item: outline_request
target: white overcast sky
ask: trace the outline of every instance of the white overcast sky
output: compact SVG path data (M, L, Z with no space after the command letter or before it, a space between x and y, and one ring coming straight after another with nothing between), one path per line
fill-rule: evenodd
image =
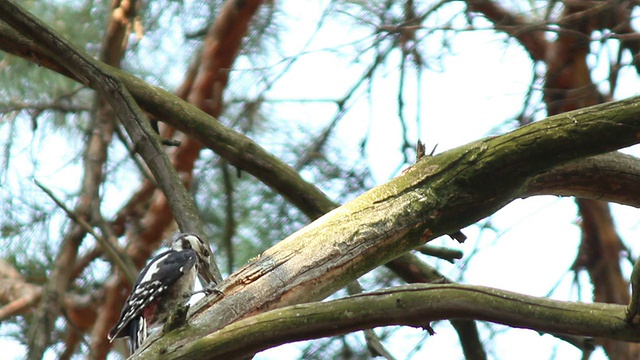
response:
M575 204L571 198L538 197L514 202L490 218L496 232L471 226L463 231L470 238L461 246L447 239L437 239L434 244L457 248L468 256L475 251L472 261L440 266L447 276L459 278L462 264L466 265L463 281L468 284L490 286L536 296L545 296L558 284L552 298L590 301L590 288L583 288L580 295L572 285L573 275L568 270L574 260L580 235ZM421 99L421 129L415 129L410 141L421 139L429 149L438 144L437 153L489 135L499 125L520 112L523 96L531 82L531 60L516 44L505 45L504 36L495 36L489 31L463 33L452 40L453 55L447 56L441 69L423 71ZM268 94L267 99L336 99L336 88L348 89L354 78L360 77L362 67L352 64L352 56L337 57L332 53L319 50L350 43L367 36L340 22L332 22L304 48L309 37L314 33L317 19L328 2L280 1L287 14L280 17L289 31L283 31L281 50L284 56L292 56L305 49L309 54L301 57ZM370 141L366 148L377 184L383 183L395 176L402 159L400 129L395 108L398 79L394 68L387 68L384 76L376 76L372 98L363 95L338 127L336 135L339 142L357 152L360 137L369 129ZM498 331L489 349L490 358L495 354L501 359L522 358L523 354L532 359L577 359L581 355L576 349L549 336L527 330ZM412 358L463 359L456 334L448 325L443 323ZM301 105L277 106L277 115L284 119L312 123L321 118L329 119L336 109L335 104L318 102ZM612 205L620 234L637 257L640 249L633 241L640 233L640 212L634 208ZM423 330L406 328L399 332L385 345L399 359L406 358L419 340L425 336ZM619 99L637 94L638 76L629 68L620 77L620 90L615 96ZM299 353L294 343L258 354L256 360L293 358ZM406 91L405 101L407 118L415 117L417 92ZM186 63L174 66L175 84L181 83ZM72 160L62 158L41 171L55 174L57 166ZM605 63L595 73L602 78L607 77ZM19 355L25 350L14 343L7 343ZM407 79L407 88L416 89L415 79ZM605 359L600 350L591 360ZM58 138L60 147L69 139ZM242 69L249 65L241 62L236 67ZM627 150L638 157L640 150ZM482 331L483 340L489 336L488 331ZM437 52L438 42L429 45ZM78 185L68 183L70 191ZM21 155L30 156L27 148ZM25 169L25 177L32 173Z

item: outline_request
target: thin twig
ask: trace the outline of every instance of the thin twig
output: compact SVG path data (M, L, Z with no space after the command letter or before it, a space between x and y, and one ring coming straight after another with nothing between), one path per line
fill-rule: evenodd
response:
M73 221L94 237L102 246L105 253L122 272L132 285L135 281L137 276L137 272L134 266L126 263L122 254L123 252L116 248L116 246L104 238L93 230L92 226L83 219L79 217L60 200L55 196L51 190L37 180L33 179L34 183L44 192L66 213L67 217Z
M461 259L463 256L463 252L459 250L430 245L424 245L415 249L423 254L439 258L447 261L452 263L457 259Z
M226 197L225 216L225 221L223 239L223 243L227 251L227 259L228 263L227 270L229 273L233 273L234 260L235 256L233 245L233 241L236 231L236 224L234 206L234 186L229 169L229 165L226 161L222 161L220 165L221 165L224 189Z

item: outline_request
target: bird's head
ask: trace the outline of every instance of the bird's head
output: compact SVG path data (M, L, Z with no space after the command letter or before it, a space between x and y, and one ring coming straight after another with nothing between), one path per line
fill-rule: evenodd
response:
M189 233L179 233L174 239L172 245L172 249L176 251L181 251L191 249L197 254L197 262L198 274L202 281L207 283L203 283L204 287L217 283L213 271L213 267L211 263L211 259L212 253L208 244L203 241L199 236Z

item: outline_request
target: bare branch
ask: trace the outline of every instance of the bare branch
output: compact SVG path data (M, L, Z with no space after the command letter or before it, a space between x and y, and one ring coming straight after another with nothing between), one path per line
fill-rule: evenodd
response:
M617 152L613 152L577 160L550 169L539 174L528 180L525 186L523 197L542 195L574 196L592 199L610 201L640 208L640 189L637 185L640 180L640 159L635 157Z
M101 245L104 252L109 258L122 272L130 283L134 283L138 272L133 265L126 260L127 258L121 249L116 248L117 244L112 243L99 234L94 231L92 226L83 219L78 216L53 194L53 192L37 180L33 182L54 201L58 207L60 207L70 219L80 226L83 230L92 235Z
M370 329L363 329L363 334L369 351L373 357L381 356L388 360L393 360L395 359L391 353L386 349L378 337L373 330L374 329L368 328ZM347 285L347 290L349 295L361 294L364 291L358 280L355 280Z
M434 268L422 261L412 253L405 253L405 254L387 263L386 266L398 275L402 279L408 283L452 283L452 281L443 275ZM482 343L480 339L478 329L475 321L466 319L450 319L449 321L454 328L458 335L463 352L466 360L486 360L487 356Z
M621 305L566 302L529 296L485 287L449 284L437 285L414 285L392 288L333 301L295 305L264 313L242 320L184 346L165 348L164 356L174 358L212 358L239 359L277 344L336 335L379 326L398 325L425 327L432 321L453 318L483 320L520 328L527 328L545 332L564 333L586 336L604 336L626 341L640 341L640 333L637 327L625 322L625 307ZM151 354L144 354L135 358L154 358Z
M418 251L426 255L433 256L447 261L452 263L457 259L461 259L463 256L463 252L459 250L441 247L430 245L424 245L417 248Z

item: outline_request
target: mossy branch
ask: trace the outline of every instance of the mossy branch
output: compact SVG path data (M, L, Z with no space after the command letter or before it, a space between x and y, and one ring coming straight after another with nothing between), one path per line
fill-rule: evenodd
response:
M481 140L419 161L401 176L373 189L322 217L279 243L229 277L219 288L226 295L220 301L208 298L195 306L193 319L194 333L187 334L181 339L171 339L171 347L180 347L245 317L249 317L270 309L322 299L368 271L438 236L463 228L496 211L511 201L526 194L528 180L549 169L573 160L637 143L640 139L640 98L633 98L552 117L501 136ZM149 355L157 354L165 342L162 338L158 345L149 347Z
M295 305L271 311L238 321L220 330L181 347L166 348L163 357L174 359L240 359L279 344L342 334L380 326L403 325L418 327L428 326L431 321L455 318L489 321L519 328L527 328L550 333L564 333L592 337L606 337L626 341L640 342L640 332L638 326L629 325L625 320L625 307L621 305L566 302L524 295L492 288L452 284L435 285L414 285L391 288L370 293L356 295L338 300Z

